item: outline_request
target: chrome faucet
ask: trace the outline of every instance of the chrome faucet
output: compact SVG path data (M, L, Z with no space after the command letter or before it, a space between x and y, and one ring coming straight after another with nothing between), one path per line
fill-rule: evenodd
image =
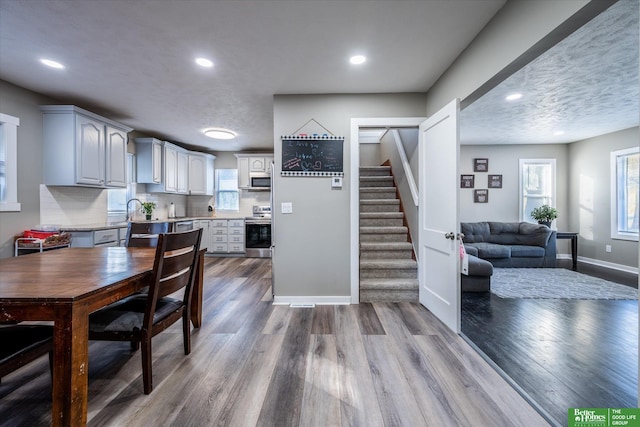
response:
M134 198L127 200L126 209L126 215L125 222L128 222L130 218L129 213L129 203L133 201L137 201L142 207L142 203L139 199L135 198Z

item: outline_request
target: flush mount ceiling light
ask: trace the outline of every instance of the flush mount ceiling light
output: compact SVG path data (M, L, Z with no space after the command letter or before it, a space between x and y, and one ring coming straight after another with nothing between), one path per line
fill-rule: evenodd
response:
M565 132L562 130L558 130L553 133L554 136L559 136L564 135Z
M48 59L40 59L40 62L45 65L52 68L59 69L64 69L65 67L64 65L56 61L55 61Z
M359 65L364 63L368 59L363 55L355 55L350 58L350 63L355 65Z
M195 62L199 65L206 68L210 68L214 65L212 61L206 58L200 57L195 59Z
M523 97L523 94L521 93L514 93L509 95L504 98L508 101L514 101L519 99Z
M210 138L227 140L233 139L238 135L232 131L227 129L217 128L212 128L204 130L204 134Z

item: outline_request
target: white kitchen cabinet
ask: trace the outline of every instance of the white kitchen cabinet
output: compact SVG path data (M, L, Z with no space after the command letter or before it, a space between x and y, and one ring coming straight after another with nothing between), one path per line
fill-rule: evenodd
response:
M72 105L45 105L40 107L43 114L43 180L45 185L76 186L84 186L104 188L126 187L126 179L127 133L133 129Z
M211 220L209 229L210 241L209 252L216 253L245 253L244 219L238 219L226 220L218 219L216 220Z
M251 176L263 176L271 174L271 164L274 158L273 153L254 153L248 154L236 153L238 173L238 187L241 189L246 189L251 188Z
M177 151L177 159L176 180L177 184L176 188L176 192L180 194L188 194L189 164L188 152L178 148Z
M201 228L202 230L200 249L204 249L209 253L210 239L209 229L210 224L210 220L194 220L194 228Z
M238 166L238 188L243 189L250 187L249 168L249 157L245 156L241 156L236 154L237 158Z
M215 156L208 154L193 152L189 152L189 165L188 169L189 177L188 182L190 195L214 195L214 164Z
M137 174L137 183L154 184L161 184L163 175L162 171L163 161L163 142L154 138L135 138L136 146Z

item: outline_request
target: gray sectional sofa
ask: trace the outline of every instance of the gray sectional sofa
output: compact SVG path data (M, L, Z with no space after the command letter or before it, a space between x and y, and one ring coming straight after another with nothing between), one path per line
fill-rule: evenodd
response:
M510 223L504 222L477 222L473 223L461 223L461 231L464 235L463 241L468 254L487 260L495 267L556 267L556 232L543 225L521 222Z
M493 267L556 267L556 232L543 225L533 224L526 222L507 223L503 222L476 222L474 223L461 223L461 231L464 236L463 240L466 252L469 256L469 274L461 277L461 286L463 291L476 292L486 292L490 290L490 284Z

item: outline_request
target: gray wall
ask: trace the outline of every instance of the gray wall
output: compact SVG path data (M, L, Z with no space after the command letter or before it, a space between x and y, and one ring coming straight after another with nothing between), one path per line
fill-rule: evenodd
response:
M554 225L561 230L566 230L569 224L568 219L569 207L567 203L568 149L566 144L552 144L548 145L499 145L461 146L460 153L460 174L475 174L475 189L487 189L487 174L503 174L503 189L489 189L489 203L473 203L473 189L460 189L459 193L460 201L460 222L488 221L503 221L512 222L519 221L519 208L518 204L519 190L519 159L529 158L556 159L556 206L559 212L559 216ZM489 158L489 171L485 173L473 172L473 158Z
M580 232L579 247L579 255L585 257L628 266L638 267L638 242L611 239L611 222L610 205L611 201L610 180L610 155L611 151L634 147L638 146L640 139L638 127L625 130L578 142L569 145L570 192L568 196L571 209L569 220L569 229ZM605 245L612 245L611 253L605 253Z
M17 157L18 201L21 205L21 212L0 212L0 258L13 257L13 243L15 235L40 223L39 185L43 182L42 165L42 144L43 136L42 115L38 107L39 105L57 103L51 99L0 80L0 112L20 119L17 136Z
M371 94L367 95L277 95L274 99L274 135L276 174L273 178L275 193L274 219L275 227L275 255L272 261L274 270L274 285L276 296L350 296L350 181L351 173L358 173L350 170L350 119L364 117L414 117L424 115L425 94ZM344 136L344 170L343 189L331 189L330 178L300 177L281 177L281 152L280 135L289 135L312 118L336 135ZM280 214L281 202L292 202L293 214ZM314 133L314 128L305 127L301 132Z
M518 0L509 0L428 92L427 103L427 114L430 116L456 97L462 100L508 65L586 4L588 0L525 1ZM445 34L442 42L446 42Z

